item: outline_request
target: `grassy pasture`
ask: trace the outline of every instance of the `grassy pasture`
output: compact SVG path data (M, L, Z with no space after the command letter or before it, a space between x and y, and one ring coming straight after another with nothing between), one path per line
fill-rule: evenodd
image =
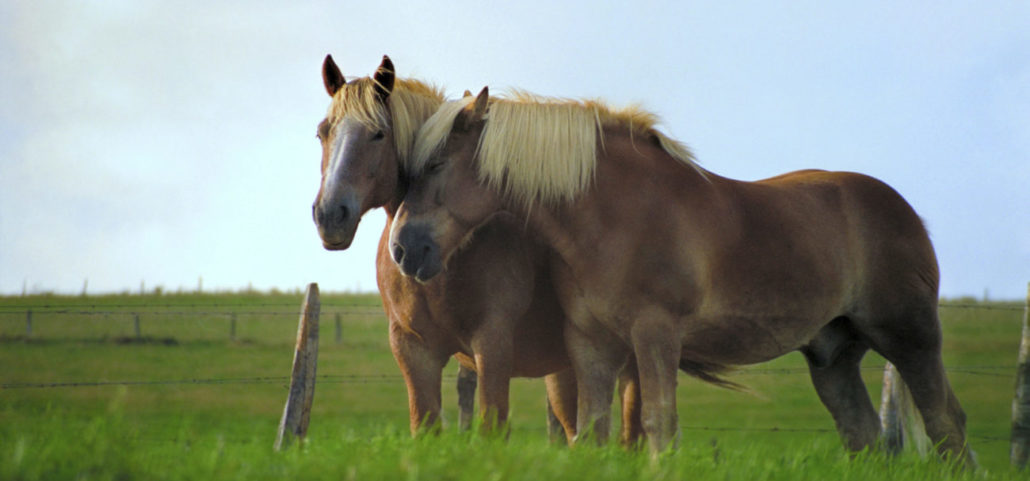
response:
M388 348L385 322L377 296L323 295L318 381L308 442L301 448L274 454L271 447L285 398L301 294L256 294L70 297L40 296L0 298L0 479L343 479L540 479L544 478L675 479L686 477L741 479L941 479L974 477L910 455L889 463L875 452L850 461L843 453L829 416L816 397L799 353L744 369L731 378L753 389L751 394L724 391L681 376L678 392L682 434L681 449L654 465L644 456L614 447L565 449L546 444L543 385L539 380L515 380L512 389L512 433L508 442L456 433L455 367L449 365L444 387L446 431L438 438L412 440L407 435L407 393ZM1022 314L1020 303L970 306L942 308L946 363L955 389L968 415L970 441L990 479L1026 479L1008 468L1010 409ZM878 403L883 360L870 354L864 363L871 397ZM335 342L335 317L341 318L342 342ZM32 310L32 334L26 334L26 311ZM233 316L236 320L235 339L229 339ZM136 338L135 319L138 314L141 340Z

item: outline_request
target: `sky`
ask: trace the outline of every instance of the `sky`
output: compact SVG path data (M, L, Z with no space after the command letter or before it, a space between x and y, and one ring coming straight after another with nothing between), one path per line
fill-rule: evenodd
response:
M319 73L324 56L331 53L346 76L370 75L387 53L401 75L440 84L452 96L489 85L492 93L514 87L549 96L603 98L615 106L638 103L662 117L661 130L691 146L704 168L735 179L754 180L801 168L857 171L882 179L901 193L927 222L942 270L941 295L1023 299L1030 279L1030 2L869 1L865 2L521 1L487 6L484 1L432 2L45 0L0 3L0 294L137 292L141 290L294 290L316 281L323 291L375 291L375 249L386 219L380 209L367 214L349 251L325 252L310 216L319 183L320 148L314 133L329 104Z

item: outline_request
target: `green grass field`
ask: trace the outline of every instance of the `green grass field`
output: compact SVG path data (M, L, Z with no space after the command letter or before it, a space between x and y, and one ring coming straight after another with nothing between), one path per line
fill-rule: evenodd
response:
M616 446L564 448L547 443L543 387L539 380L515 380L512 388L511 437L506 441L457 432L453 362L444 385L445 429L441 436L412 440L407 433L407 393L388 348L385 320L377 296L323 295L317 389L307 443L278 454L271 449L286 397L301 296L296 294L195 294L83 297L32 296L0 299L0 479L683 479L1025 479L1027 475L1010 470L1008 463L1010 413L1022 315L1020 303L945 307L941 311L945 334L945 360L955 389L969 417L968 436L983 469L975 475L909 454L889 461L876 452L851 459L843 452L829 416L816 397L799 353L742 370L731 378L753 389L751 394L724 391L682 376L678 391L682 438L679 449L653 464L646 454L625 451ZM883 361L871 354L864 363L871 396L878 405ZM335 342L335 317L341 319L342 342ZM26 314L31 309L31 334L27 333Z

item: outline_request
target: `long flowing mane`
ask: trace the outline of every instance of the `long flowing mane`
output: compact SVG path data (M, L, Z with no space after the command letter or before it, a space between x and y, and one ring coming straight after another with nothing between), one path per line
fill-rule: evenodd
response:
M445 100L444 92L439 88L414 79L396 79L391 93L387 101L389 112L379 98L376 89L377 83L373 78L365 77L350 81L334 95L327 116L330 123L334 124L347 115L370 128L388 130L392 132L401 164L406 165L413 147L418 130Z
M590 185L596 167L598 146L604 148L603 128L607 126L621 126L644 139L653 139L673 158L701 172L689 148L656 130L657 116L636 106L616 110L599 100L578 100L547 98L516 90L501 98L492 98L486 117L486 124L476 149L480 178L524 207L532 207L537 201L547 205L556 205L573 199ZM409 172L420 172L431 157L443 147L458 115L474 101L473 96L443 104L418 133Z

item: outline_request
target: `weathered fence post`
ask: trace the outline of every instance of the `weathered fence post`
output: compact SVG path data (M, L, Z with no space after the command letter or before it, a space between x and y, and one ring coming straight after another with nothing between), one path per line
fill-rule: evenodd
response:
M138 340L142 339L140 323L140 317L138 313L134 313L134 328L135 338Z
M236 341L237 337L237 315L234 311L230 316L230 341Z
M891 363L887 362L884 369L883 384L881 395L880 414L881 425L883 431L884 447L889 454L897 454L901 452L904 446L903 425L904 421L901 417L902 410L900 406L902 402L903 390L897 370Z
M26 317L26 338L31 337L32 333L32 310L27 310Z
M922 416L916 409L909 390L894 365L887 361L884 371L883 386L881 395L880 416L885 451L890 454L899 454L907 445L912 450L922 455L927 453L931 445L929 438L926 434Z
M315 387L318 344L318 322L320 310L319 290L316 282L308 285L300 316L289 392L274 448L278 450L286 449L295 437L301 440L306 436Z
M460 365L458 374L457 383L459 414L459 430L463 431L470 430L474 413L474 404L475 392L477 385L477 373Z
M1024 312L1022 328L1022 336L1018 359L1018 366L1015 397L1012 406L1012 427L1010 460L1013 465L1020 468L1025 468L1030 454L1030 284L1028 284L1028 292Z

